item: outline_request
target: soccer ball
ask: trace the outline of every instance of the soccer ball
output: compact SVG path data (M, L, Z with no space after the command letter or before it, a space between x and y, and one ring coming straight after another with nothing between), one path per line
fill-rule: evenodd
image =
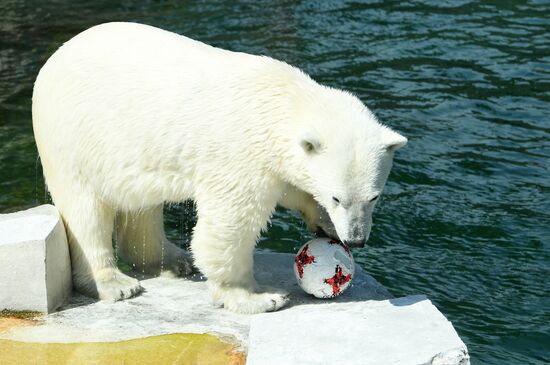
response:
M332 298L338 296L348 288L352 280L354 273L354 261L349 247L340 241L328 238L317 238L309 241L301 247L295 258L294 269L295 276L300 287L306 292L313 295L318 298Z

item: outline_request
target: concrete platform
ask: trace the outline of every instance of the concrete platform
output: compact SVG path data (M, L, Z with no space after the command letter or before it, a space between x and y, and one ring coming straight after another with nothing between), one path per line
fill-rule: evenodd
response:
M12 327L0 334L0 339L45 343L110 342L177 333L206 333L215 335L248 353L247 363L252 365L285 364L435 364L440 365L469 364L468 351L451 324L427 298L416 296L394 299L386 289L358 267L352 286L338 298L328 300L318 299L304 293L296 284L293 272L293 255L261 251L255 254L256 279L262 284L283 288L291 292L290 305L278 312L253 315L238 315L212 305L205 280L199 275L184 279L162 277L142 279L145 291L141 296L120 302L98 302L76 294L57 312L44 316L39 325ZM20 285L31 285L36 276L19 277ZM9 256L0 255L0 268L10 261ZM14 269L24 271L21 260ZM5 279L0 276L0 283L6 287ZM49 229L55 229L50 223Z
M400 364L469 364L469 358L465 346L456 333L452 325L425 296L411 296L402 298L379 301L353 302L342 304L331 303L323 304L306 304L275 313L261 314L253 317L251 323L247 364L251 365L302 364L355 364L359 365Z
M205 279L198 274L186 279L160 277L147 279L140 281L146 292L137 297L115 303L96 301L75 293L68 304L55 313L46 316L41 326L19 328L0 334L0 338L37 342L117 341L141 337L175 333L211 333L221 335L239 344L244 348L248 347L250 323L254 316L236 314L212 305ZM327 302L305 294L296 284L292 270L293 255L264 252L256 253L256 275L259 283L284 288L290 291L292 296L289 308L306 304L317 306ZM356 272L353 284L344 294L332 301L343 305L347 303L386 299L392 296L385 288L364 272Z

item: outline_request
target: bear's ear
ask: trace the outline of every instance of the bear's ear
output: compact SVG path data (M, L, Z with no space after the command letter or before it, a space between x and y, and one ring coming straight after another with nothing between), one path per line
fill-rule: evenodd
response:
M308 154L313 154L319 152L321 148L321 145L318 138L312 134L304 134L300 140L300 144L304 151Z
M390 152L396 151L406 145L407 141L408 141L407 138L395 132L391 131L391 132L387 134L384 138L384 145L387 151Z

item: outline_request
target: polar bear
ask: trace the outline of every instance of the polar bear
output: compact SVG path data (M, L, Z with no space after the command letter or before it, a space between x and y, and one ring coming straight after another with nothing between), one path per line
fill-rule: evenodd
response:
M138 270L156 274L164 267L183 277L192 270L184 252L165 238L162 220L162 207L165 202L195 201L198 220L193 232L191 248L195 266L206 276L214 301L233 312L252 313L278 310L289 300L286 292L258 287L253 277L253 248L278 204L301 211L311 229L322 228L352 245L365 243L370 232L372 211L390 172L394 151L406 144L406 138L379 123L366 106L350 93L320 85L298 69L268 57L222 50L167 31L135 23L107 23L90 28L71 39L53 54L38 73L33 92L33 127L47 185L55 204L61 213L68 233L74 282L77 290L89 296L111 300L120 300L136 295L142 290L138 281L117 270L112 245L113 230L118 238L118 254Z

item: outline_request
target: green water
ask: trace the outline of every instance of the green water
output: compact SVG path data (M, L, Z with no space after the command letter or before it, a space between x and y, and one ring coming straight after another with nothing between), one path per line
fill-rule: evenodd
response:
M6 212L48 201L32 135L30 101L33 81L41 65L60 44L87 27L110 20L138 21L168 29L223 48L272 56L303 68L318 81L353 91L385 122L410 138L408 146L399 151L384 196L375 213L374 226L368 247L355 251L356 260L396 295L426 293L455 326L471 352L472 364L542 364L550 362L550 193L550 5L544 1L475 1L259 2L237 5L233 2L133 1L25 1L1 0L0 5L0 212ZM260 246L291 253L310 236L295 214L280 210ZM186 243L192 222L189 205L168 207L167 229L172 239Z

